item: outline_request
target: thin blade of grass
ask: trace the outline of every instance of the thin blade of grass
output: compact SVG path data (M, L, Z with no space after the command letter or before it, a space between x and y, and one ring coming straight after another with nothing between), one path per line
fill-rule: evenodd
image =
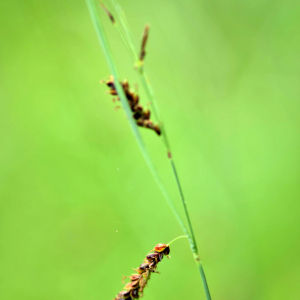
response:
M162 137L168 153L168 156L176 183L179 193L180 198L183 206L188 225L189 230L191 235L191 239L190 246L193 253L198 268L200 272L205 291L206 293L207 299L211 299L207 282L202 264L198 264L198 260L200 261L197 244L189 214L186 203L182 188L177 171L174 159L171 151L171 147L167 137L166 131L162 119L155 97L154 92L151 86L150 81L145 70L145 65L138 65L138 50L135 45L133 40L133 36L128 24L128 22L125 14L121 7L117 2L117 0L112 0L115 7L117 13L117 17L120 21L122 29L126 32L126 36L123 36L122 39L133 54L134 59L133 61L134 65L139 67L137 69L145 91L149 101L153 104L153 108L154 114L160 125L162 132Z
M162 138L168 152L171 151L166 132L163 120L158 107L154 92L151 86L149 78L146 73L145 66L140 64L138 56L138 50L134 42L134 38L129 26L125 13L122 8L118 3L117 0L112 0L115 10L117 14L117 18L120 22L120 26L116 21L116 27L124 43L128 49L130 49L131 56L133 59L133 63L140 76L140 79L147 96L147 97L153 108L153 112L155 117L158 122L162 132ZM125 34L122 33L125 32Z
M95 28L100 45L101 45L108 63L111 74L114 76L114 81L116 89L122 105L124 109L131 128L142 153L145 160L152 174L164 197L171 209L184 233L190 238L191 238L189 233L186 228L169 195L153 163L149 153L145 145L134 120L124 92L119 82L119 78L116 66L114 62L113 56L105 34L98 12L97 6L94 0L86 0L87 5Z
M115 79L115 85L123 107L131 127L144 158L164 197L171 209L182 229L187 236L198 268L200 273L207 300L211 300L211 298L204 270L199 256L195 237L181 186L173 158L171 152L170 147L159 110L154 97L154 93L143 66L139 66L138 70L141 76L141 79L148 98L153 105L155 115L161 126L163 140L168 152L168 155L179 192L187 220L189 229L188 231L176 209L153 163L149 153L143 141L136 124L132 117L129 105L128 105L126 97L120 84L118 74L110 48L99 16L97 6L94 0L86 0L99 41L102 47L111 72ZM132 58L137 62L137 49L134 43L132 34L127 23L126 18L119 5L116 10L119 11L119 17L121 20L122 27L126 34L125 36L120 28L117 28L128 50L130 50Z

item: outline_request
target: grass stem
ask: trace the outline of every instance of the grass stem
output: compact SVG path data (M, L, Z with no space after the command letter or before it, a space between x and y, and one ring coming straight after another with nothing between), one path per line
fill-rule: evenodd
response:
M178 175L167 137L165 128L155 100L154 93L147 75L144 66L139 64L136 45L135 46L132 34L130 30L124 13L119 5L115 4L116 9L120 20L121 20L121 28L115 21L114 23L123 41L130 53L136 67L140 75L143 86L146 92L147 96L153 107L154 114L161 128L163 141L166 147L171 166L185 214L189 230L186 227L174 205L172 200L167 191L156 169L137 127L137 125L132 117L132 114L122 87L121 86L117 70L112 53L103 28L99 15L98 6L94 0L86 0L87 5L97 34L98 39L101 45L108 63L110 71L114 78L115 86L131 128L146 162L161 191L177 220L180 226L188 238L193 255L201 276L207 300L211 300L211 298L204 270L201 262L192 225Z
M123 107L125 111L127 117L131 128L146 162L161 191L163 195L170 207L182 229L188 237L190 235L183 222L171 199L153 163L149 153L138 130L137 126L135 122L132 117L131 111L127 102L127 100L123 90L119 82L119 78L116 66L115 65L112 53L107 40L98 12L98 8L94 0L86 0L87 4L97 35L99 42L103 49L111 73L115 79L115 85Z

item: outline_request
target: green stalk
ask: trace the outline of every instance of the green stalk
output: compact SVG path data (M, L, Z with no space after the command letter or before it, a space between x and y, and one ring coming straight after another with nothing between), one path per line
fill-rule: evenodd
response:
M132 114L122 87L119 82L119 78L116 66L115 65L112 53L105 34L101 21L99 17L97 6L94 0L86 0L87 5L95 28L100 45L101 45L108 63L111 74L114 76L114 81L116 89L122 105L124 109L131 128L146 162L161 191L163 195L170 207L182 229L185 233L191 239L190 235L185 226L168 193L153 163L149 153L145 145L134 120L132 117Z
M143 141L136 124L132 117L131 111L127 101L126 97L120 84L117 69L114 62L113 56L106 37L101 21L99 17L98 8L94 0L86 0L87 5L97 34L100 43L104 52L111 73L114 77L115 86L119 96L132 130L136 138L138 144L146 162L161 191L182 229L188 238L192 252L201 276L207 300L211 300L210 294L203 267L199 256L195 237L186 204L181 186L173 158L171 152L165 129L154 97L154 93L152 89L148 78L143 66L137 64L140 76L149 101L153 104L155 116L160 124L163 140L168 152L168 155L184 209L187 220L189 231L187 230L168 193L153 163L149 153ZM122 26L126 34L126 38L116 22L115 24L117 29L120 34L122 39L130 53L134 63L138 62L137 50L134 44L133 38L128 26L125 14L121 15L119 11ZM118 6L116 10L121 10Z
M168 140L166 132L163 121L156 102L154 92L151 86L150 81L146 73L144 65L139 64L138 57L138 50L134 42L132 33L129 29L129 27L126 16L122 9L120 5L117 4L117 0L112 0L118 15L123 31L120 28L116 22L119 34L121 35L122 39L130 53L134 64L137 68L141 80L149 101L153 104L153 108L154 114L159 123L160 127L162 131L162 137L168 153L168 156L179 193L181 201L183 205L186 217L191 238L189 238L191 250L200 273L206 296L207 300L210 300L211 298L207 282L202 263L201 263L197 245L192 225L186 203L180 181L178 175L176 167L172 154L170 144ZM124 31L126 34L126 38L122 32Z
M170 242L167 244L169 246L174 242L179 239L182 238L187 238L187 236L185 235L181 236L175 238Z

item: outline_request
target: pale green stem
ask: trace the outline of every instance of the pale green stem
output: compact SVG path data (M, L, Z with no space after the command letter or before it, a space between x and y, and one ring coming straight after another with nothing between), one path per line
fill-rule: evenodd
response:
M114 25L122 39L122 40L131 56L132 60L135 62L137 59L134 52L133 52L131 47L130 46L127 42L127 40L118 23L116 22L115 21Z
M205 293L207 300L211 300L211 297L210 292L208 286L208 285L205 274L202 263L199 258L199 260L196 260L196 262L198 266L203 284L205 292Z
M155 115L161 126L164 143L168 151L169 157L180 195L181 200L183 204L191 236L186 228L171 199L161 180L142 139L140 135L136 124L132 117L131 111L122 87L119 82L119 78L112 54L100 20L97 7L94 0L86 0L96 31L100 43L102 47L112 75L114 76L114 80L117 92L133 132L144 157L149 168L159 187L176 218L189 240L191 248L201 276L205 291L207 300L211 300L209 291L204 271L198 252L195 238L182 190L170 149L170 147L159 111L154 97L154 93L152 89L148 78L142 66L138 67L139 72L148 98L153 105ZM132 58L137 61L136 49L132 35L128 28L127 21L124 14L120 19L127 36L127 40L118 26L116 26L126 46L130 51Z
M174 242L179 239L182 238L189 238L185 235L177 237L167 244L169 246Z
M132 119L132 114L122 87L119 82L119 78L112 54L99 16L97 6L94 0L86 0L87 5L100 43L104 52L111 73L114 77L114 81L117 92L119 96L132 130L135 136L141 151L147 164L161 191L163 195L170 207L182 229L186 235L190 237L189 233L186 228L169 195L152 161L149 153L145 145L139 132L136 124L133 118Z
M173 173L178 189L179 193L184 209L192 239L191 248L194 254L198 255L198 251L196 241L191 222L187 208L186 203L180 182L174 160L172 156L171 148L167 136L163 121L156 102L154 92L151 86L150 81L145 71L145 67L139 64L138 70L144 89L149 100L153 105L155 118L159 121L162 133L162 137L167 150ZM127 48L129 48L132 54L132 58L134 58L134 64L138 64L138 55L136 54L138 51L135 45L127 20L126 16L122 9L120 5L118 5L116 0L113 0L114 5L116 10L118 14L118 18L120 21L122 27L126 34L126 38L120 29L119 32Z

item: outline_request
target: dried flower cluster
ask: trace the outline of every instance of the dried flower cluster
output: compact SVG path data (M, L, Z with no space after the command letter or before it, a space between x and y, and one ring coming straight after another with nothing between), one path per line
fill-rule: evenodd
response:
M143 295L143 291L146 286L148 281L150 278L151 273L158 273L156 270L158 263L162 260L164 255L168 255L170 252L170 247L165 244L157 244L154 249L150 251L150 254L148 254L141 265L134 271L138 272L129 276L130 282L124 286L124 290L119 293L114 300L128 300L137 299Z
M144 109L142 105L139 102L139 97L134 91L130 90L129 85L127 80L124 80L124 81L120 83L126 96L128 103L133 114L133 118L136 120L136 124L139 126L151 129L154 130L159 136L161 133L161 131L158 125L153 124L153 123L150 119L150 110L148 109ZM118 95L114 82L114 77L110 75L110 80L106 81L105 84L110 88L109 93L110 94L114 96L118 96ZM120 97L117 97L117 100L120 101Z

